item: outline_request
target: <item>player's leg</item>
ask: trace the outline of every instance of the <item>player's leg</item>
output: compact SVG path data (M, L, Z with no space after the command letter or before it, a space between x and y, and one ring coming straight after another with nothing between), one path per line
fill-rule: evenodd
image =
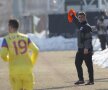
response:
M10 81L12 89L13 90L23 90L22 86L22 82L19 78L15 76L14 78L14 76L10 76Z
M32 74L28 74L30 75L25 75L23 81L23 89L26 90L33 90L34 82L34 78Z

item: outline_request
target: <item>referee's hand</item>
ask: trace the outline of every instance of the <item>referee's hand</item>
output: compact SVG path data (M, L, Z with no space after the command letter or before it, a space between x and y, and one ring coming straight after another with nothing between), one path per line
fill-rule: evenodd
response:
M68 13L68 19L69 23L72 23L73 21L73 16L76 16L76 13L74 9L70 9Z
M84 50L84 54L88 54L89 53L88 49L85 48Z
M73 13L70 13L70 16L73 16Z

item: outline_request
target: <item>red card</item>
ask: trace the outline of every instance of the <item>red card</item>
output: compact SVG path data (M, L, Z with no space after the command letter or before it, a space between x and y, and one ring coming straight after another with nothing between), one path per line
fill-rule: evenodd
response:
M75 17L76 15L76 14L75 10L71 9L70 9L68 13L68 19L69 23L72 23L73 20L72 13Z

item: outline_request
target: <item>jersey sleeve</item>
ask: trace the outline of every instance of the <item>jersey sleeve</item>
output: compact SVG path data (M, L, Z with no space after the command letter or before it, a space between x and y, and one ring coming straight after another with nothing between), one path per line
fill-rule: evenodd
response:
M3 38L2 47L8 48L8 46L5 38L4 40Z
M2 46L1 47L0 54L1 58L5 61L8 61L9 60L8 53L8 46L6 40L7 39L3 39Z
M36 61L38 56L38 52L39 50L37 46L29 39L28 40L29 47L28 47L32 52L31 59L33 64L35 64Z
M28 38L28 44L32 43L31 42L30 38Z

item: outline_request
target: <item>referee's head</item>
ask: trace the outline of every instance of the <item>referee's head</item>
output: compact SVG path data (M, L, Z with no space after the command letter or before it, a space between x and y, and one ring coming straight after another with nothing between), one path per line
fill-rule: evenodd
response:
M78 14L78 18L80 22L82 22L86 21L86 16L85 12L79 12Z

